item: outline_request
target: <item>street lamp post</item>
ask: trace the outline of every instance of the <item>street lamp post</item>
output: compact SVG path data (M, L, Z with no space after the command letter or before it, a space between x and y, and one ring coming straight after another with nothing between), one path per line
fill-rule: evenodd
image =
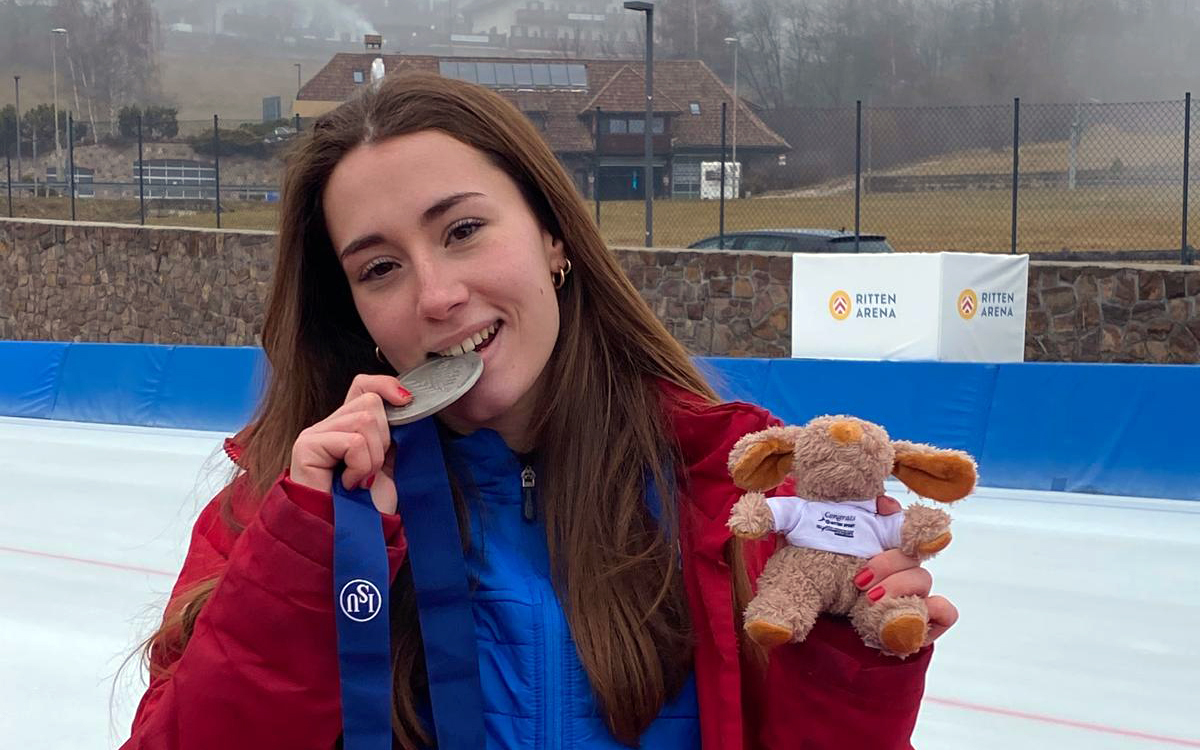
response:
M53 28L51 32L52 67L53 87L53 113L55 136L55 149L56 179L62 180L62 169L61 146L59 134L59 123L57 89L56 46L55 35L66 35L67 30L63 28Z
M21 178L22 171L21 166L21 113L19 95L19 85L20 75L14 75L16 106L16 148L17 176L18 182Z
M733 164L738 163L738 50L742 45L736 36L726 36L725 43L733 46Z
M735 166L735 181L740 191L740 170L737 166L737 119L739 106L738 91L738 55L741 41L736 37L726 37L723 42L733 47L734 56L733 79L733 91L734 95L732 119L732 161Z
M302 85L301 78L301 63L295 63L293 64L297 71L297 99Z
M643 187L645 195L645 247L653 247L653 191L654 187L653 170L653 22L654 3L641 0L628 0L623 4L623 8L644 13L646 22L645 69L645 86L646 104L644 128L644 150Z

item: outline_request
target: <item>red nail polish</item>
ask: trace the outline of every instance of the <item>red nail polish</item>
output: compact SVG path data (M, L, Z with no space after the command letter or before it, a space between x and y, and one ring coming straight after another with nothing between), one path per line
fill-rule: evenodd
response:
M885 592L883 586L878 586L868 591L867 596L871 602L876 602L884 596Z
M398 386L398 390L401 398L408 398L413 394L402 386Z
M362 486L367 490L371 489L376 477L377 476L373 473L363 481Z
M874 572L869 568L864 568L853 579L856 586L860 588L864 587L874 579Z

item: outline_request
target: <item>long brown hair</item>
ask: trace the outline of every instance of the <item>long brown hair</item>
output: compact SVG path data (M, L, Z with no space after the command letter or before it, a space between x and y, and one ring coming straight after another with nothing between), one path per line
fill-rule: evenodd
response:
M506 100L485 88L424 73L390 77L322 117L290 154L283 191L276 263L262 339L273 373L260 412L243 433L244 463L256 494L263 494L290 461L290 448L301 430L338 408L356 372L385 372L373 353L374 344L357 313L323 221L322 192L336 164L357 146L424 130L439 130L482 152L514 181L542 226L562 243L574 269L559 295L561 330L547 365L533 430L540 459L550 469L541 488L553 577L583 665L614 737L632 746L691 671L691 630L675 553L678 529L669 470L676 455L657 380L669 381L707 400L716 398L692 362L638 294L603 241L571 179L531 123ZM407 564L394 583L392 608L395 691L394 730L403 747L427 740L414 707L423 688L421 640ZM164 645L186 642L197 607L179 601L169 608L174 617L154 636ZM663 496L659 518L654 518L644 499L649 475ZM196 589L205 597L214 587Z

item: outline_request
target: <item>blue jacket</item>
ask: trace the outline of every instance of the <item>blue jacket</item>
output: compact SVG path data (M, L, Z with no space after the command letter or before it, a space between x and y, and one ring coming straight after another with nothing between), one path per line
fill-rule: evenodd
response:
M543 515L537 508L535 467L522 462L493 430L482 430L454 441L454 456L470 468L475 486L468 499L472 552L466 561L474 584L473 601L489 750L532 749L594 750L623 747L609 733L598 708L552 584ZM685 750L701 747L695 682L690 679L682 692L669 703L641 739L642 749Z

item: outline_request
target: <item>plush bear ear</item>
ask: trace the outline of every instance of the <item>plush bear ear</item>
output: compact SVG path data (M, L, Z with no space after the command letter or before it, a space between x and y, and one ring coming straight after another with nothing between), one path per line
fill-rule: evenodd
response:
M936 448L928 445L912 443L907 441L893 441L895 457L892 474L910 489L920 496L943 502L952 502L964 498L973 491L977 478L976 463L969 454L958 450Z
M796 427L772 427L765 430L743 436L731 450L728 463L730 473L735 484L743 490L764 491L775 488L783 482L793 467Z

